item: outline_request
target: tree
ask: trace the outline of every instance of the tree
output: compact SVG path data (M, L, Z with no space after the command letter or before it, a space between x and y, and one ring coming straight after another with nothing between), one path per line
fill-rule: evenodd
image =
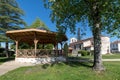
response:
M66 43L65 42L63 50L66 58L67 56L68 58L68 51L69 53L68 48L68 44Z
M19 18L23 15L23 12L19 7L16 1L14 0L0 0L0 38L1 36L0 41L5 42L6 42L6 53L7 57L9 57L8 54L8 44L9 38L5 36L5 32L8 30L20 29L20 25L23 24L25 25L25 22L21 19L23 18Z
M48 30L49 31L48 25L47 27L46 25L43 21L38 18L36 18L36 20L29 26L26 28L36 28L44 30ZM42 48L47 49L53 49L53 45L51 44L45 44L47 45L44 44L40 45L42 44L38 44L38 48L40 49L44 49Z
M38 18L36 18L35 22L34 22L27 28L38 28L42 29L49 30L47 26L44 24L46 23L44 23Z
M105 70L105 69L102 63L101 48L101 38L100 36L102 32L104 32L108 33L112 35L115 35L120 36L120 32L119 34L120 28L120 19L119 21L120 13L120 0L50 0L48 1L49 0L45 1L45 6L51 9L51 20L56 23L58 30L64 29L62 30L65 31L68 29L66 28L70 28L71 32L74 32L75 30L76 23L83 22L87 21L91 29L93 35L94 41L94 60L93 69L99 71Z

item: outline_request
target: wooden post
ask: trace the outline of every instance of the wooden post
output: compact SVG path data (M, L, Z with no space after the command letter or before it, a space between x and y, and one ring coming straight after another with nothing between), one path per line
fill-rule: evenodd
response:
M18 57L18 41L15 41L16 45L16 57Z
M36 57L37 47L38 40L36 40L35 38L34 42L35 48L35 55Z

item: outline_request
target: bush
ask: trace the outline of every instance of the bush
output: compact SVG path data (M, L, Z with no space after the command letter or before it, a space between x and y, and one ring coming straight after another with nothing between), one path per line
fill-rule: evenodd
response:
M81 50L77 52L79 53L77 54L81 54L81 56L85 56L89 55L89 51Z
M0 48L0 57L6 57L6 52L5 48ZM8 51L8 55L10 56L14 56L15 52L13 51Z
M64 48L63 48L65 56L68 57L68 44L66 42L64 45Z
M5 48L0 48L0 57L5 57L6 56L5 52Z
M90 53L92 55L94 55L94 50L91 50Z

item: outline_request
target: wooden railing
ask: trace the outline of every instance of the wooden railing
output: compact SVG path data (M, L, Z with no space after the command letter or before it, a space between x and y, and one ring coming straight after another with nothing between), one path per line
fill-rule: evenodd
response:
M63 55L62 51L63 52L62 50L57 50L43 49L37 49L35 54L35 50L33 49L18 49L17 53L17 57L21 57L24 58L25 57L29 58L33 58L37 57L35 58L40 57L50 57Z

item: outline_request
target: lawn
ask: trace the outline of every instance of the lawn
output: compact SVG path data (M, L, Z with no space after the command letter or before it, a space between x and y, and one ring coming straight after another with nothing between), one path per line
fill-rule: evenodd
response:
M4 75L0 77L0 80L120 80L120 62L105 62L104 64L106 68L106 71L105 71L101 73L96 72L91 69L91 65L93 64L89 63L60 63L49 65L51 64L39 65L38 65L30 67L25 67L19 68L15 70L11 71Z
M120 53L116 54L109 54L103 55L103 59L120 59Z
M12 57L9 58L5 57L0 57L0 64L1 64L7 61L14 60L16 58Z
M102 55L102 58L105 59L120 59L120 53L116 54L110 54ZM81 58L86 58L93 59L93 56L81 56Z

